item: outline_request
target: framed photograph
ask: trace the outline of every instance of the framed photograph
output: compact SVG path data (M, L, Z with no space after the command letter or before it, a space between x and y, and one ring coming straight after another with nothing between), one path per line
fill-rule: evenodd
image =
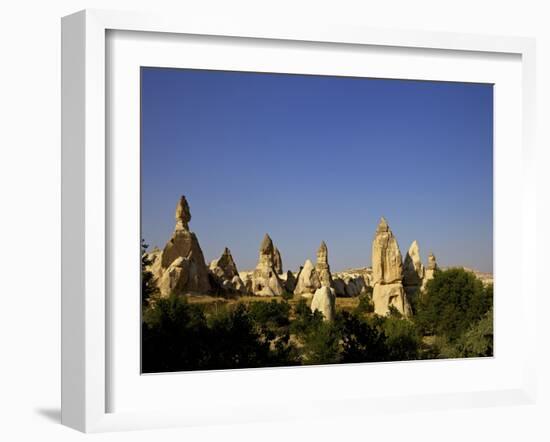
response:
M527 315L537 296L527 258L534 255L536 242L529 221L534 215L535 184L531 169L534 148L534 40L519 38L306 25L300 28L264 23L225 23L105 11L82 11L62 20L62 423L84 432L344 415L366 415L374 411L451 408L533 402L535 394L533 321Z

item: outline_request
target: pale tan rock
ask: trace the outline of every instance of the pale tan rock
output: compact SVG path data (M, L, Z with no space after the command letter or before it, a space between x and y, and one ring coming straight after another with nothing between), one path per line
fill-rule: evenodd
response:
M403 265L403 285L408 297L416 296L422 285L422 281L424 277L425 271L424 267L421 261L419 247L416 239L411 245L407 253L406 253Z
M394 236L385 219L381 218L380 222L377 228L375 237L372 246L372 265L373 285L380 283L390 284L402 280L402 258L397 241Z
M162 273L161 263L162 259L162 251L157 247L150 252L146 254L149 264L146 268L146 270L152 273L154 281L158 279Z
M230 251L226 246L220 258L212 261L209 267L210 272L221 287L225 290L232 292L236 292L244 294L247 293L246 286L239 276L239 273Z
M388 284L375 284L373 291L373 295L374 309L376 314L383 316L388 314L391 306L395 307L404 317L408 317L412 315L412 311L402 284L399 282Z
M318 275L321 286L332 287L332 277L328 260L328 249L325 242L323 240L317 252L317 259L315 268Z
M435 256L430 252L429 256L428 257L428 265L425 271L424 276L422 280L421 287L421 292L424 292L426 288L427 282L434 278L435 273L438 269L438 268Z
M235 275L231 281L232 288L237 292L244 294L247 294L248 292L247 286L245 284L238 275Z
M212 261L209 266L211 271L219 277L226 279L232 279L236 275L238 275L238 271L230 251L226 246L220 258Z
M323 314L323 319L327 321L333 321L335 316L336 308L335 309L336 296L333 289L327 286L323 286L316 290L313 297L311 304L311 311L314 312L317 310Z
M294 292L294 294L303 296L310 297L314 294L317 289L321 287L321 283L319 277L311 260L307 259L304 265L299 274Z
M372 267L373 295L373 300L375 308L375 313L382 315L388 314L390 305L395 307L403 316L407 317L411 315L412 311L402 284L402 258L397 241L394 236L385 219L381 217L372 246Z
M191 215L189 206L185 196L181 196L177 206L175 214L176 222L176 230L189 230L188 225L191 219Z
M285 291L281 280L275 268L275 261L274 246L270 237L266 234L261 244L259 254L259 260L252 276L252 291L255 295L262 296L281 296Z
M253 293L253 272L249 271L245 271L243 272L239 272L239 276L240 278L243 282L245 286L247 294L248 293Z
M273 259L274 265L274 269L279 275L283 274L283 266L281 254L278 248L276 246L274 249Z
M366 292L366 286L363 277L359 275L355 275L349 276L344 277L346 295L350 297L354 297Z
M435 255L431 252L430 253L428 257L428 264L427 268L430 270L435 270L438 268Z
M171 239L167 243L159 257L160 265L157 269L156 278L162 296L167 296L171 293L180 294L189 292L207 294L211 289L206 263L196 235L188 230L188 224L191 218L189 207L186 199L183 195L178 202L175 215L176 221L175 229Z

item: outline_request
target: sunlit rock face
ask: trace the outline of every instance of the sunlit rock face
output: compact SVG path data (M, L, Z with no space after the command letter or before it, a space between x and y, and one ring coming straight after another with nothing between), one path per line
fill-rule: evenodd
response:
M196 235L188 229L191 216L189 206L185 196L181 196L176 207L175 217L176 221L174 232L162 251L156 255L152 271L157 283L161 296L166 297L172 293L179 294L192 292L206 294L211 290L206 263Z
M293 294L300 295L307 297L311 297L317 289L321 287L321 283L315 267L311 261L312 260L307 259L298 275L295 289Z
M392 232L386 220L382 217L376 229L375 237L372 246L372 266L373 298L375 313L382 315L388 315L391 306L395 307L400 313L406 317L410 316L412 312L402 284L403 272L402 258L397 241Z
M209 268L210 272L221 289L230 292L234 292L244 294L248 293L245 283L241 279L235 263L231 254L230 250L226 247L219 259L213 260L210 264Z
M321 286L332 287L332 277L328 260L328 249L325 242L323 240L317 252L317 259L315 268L319 278Z
M312 312L315 312L317 310L322 313L324 320L329 321L333 321L335 316L336 306L336 296L333 289L327 286L323 286L316 290L313 296L311 307Z
M419 247L416 239L411 245L405 256L403 264L403 286L408 297L415 296L419 291L422 285L422 281L424 277L425 270L421 261Z
M276 264L275 249L272 241L268 234L266 234L261 244L259 252L259 261L252 275L252 293L259 296L281 296L285 291L283 283L276 269Z
M433 253L430 252L430 253L428 257L428 264L423 277L421 287L421 292L425 292L426 286L428 282L429 281L434 278L434 273L438 270L438 266L436 260L436 258Z

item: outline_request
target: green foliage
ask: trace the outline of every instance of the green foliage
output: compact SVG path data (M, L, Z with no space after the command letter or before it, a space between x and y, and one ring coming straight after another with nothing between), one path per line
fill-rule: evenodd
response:
M493 312L491 308L481 320L474 324L462 335L454 342L450 342L443 337L436 342L439 347L439 357L444 358L486 357L493 356Z
M334 322L324 321L320 311L312 312L308 302L302 298L293 306L285 300L255 300L247 304L225 300L202 304L189 304L185 296L172 296L165 299L156 296L144 305L142 336L143 354L142 366L144 372L154 372L298 365L412 360L423 358L445 358L491 356L493 352L492 286L484 287L474 275L461 269L438 271L433 280L428 283L427 290L419 299L417 315L412 319L406 319L393 307L385 317L371 314L373 309L371 296L367 294L360 295L358 305L351 313L345 310L338 312Z
M206 368L211 364L207 363L210 359L208 346L210 342L206 320L202 312L198 307L188 304L185 299L173 296L167 299L160 299L144 311L142 331L142 372L160 372L184 370L193 370Z
M318 311L312 312L306 301L302 298L294 307L294 313L295 319L291 322L290 329L291 333L301 336L306 335L310 329L323 320L322 314Z
M413 322L406 320L390 316L385 319L382 328L386 337L387 356L388 360L396 361L411 360L418 359L420 347L422 342L422 338Z
M141 290L141 294L142 306L146 306L148 302L151 297L158 293L158 289L155 284L153 274L145 268L151 264L151 262L148 258L146 253L148 246L143 238L141 241L141 279L142 283Z
M302 335L303 343L302 351L303 355L304 363L309 365L316 364L328 364L340 362L340 348L339 346L340 336L338 328L331 322L321 320L313 322L310 328Z
M283 300L288 301L292 300L294 295L293 294L292 292L285 291L282 295Z
M289 315L291 308L287 302L280 302L273 300L270 302L252 302L249 307L251 317L259 324L265 324L274 327L281 327L288 326L290 323Z
M363 315L369 313L374 313L374 304L372 300L372 296L370 292L366 294L363 294L358 297L358 301L359 301L357 306L354 310L354 314L359 315Z
M238 303L232 308L224 306L207 319L201 307L189 304L185 297L172 296L165 299L158 299L145 310L142 331L142 372L159 372L189 370L217 369L293 365L299 362L296 350L290 342L288 330L278 334L266 327L260 327L244 304ZM282 317L278 315L275 320L280 321ZM274 318L268 315L270 321Z
M342 355L341 362L349 363L383 361L387 359L386 337L381 328L371 324L358 316L344 311L341 316L340 323L342 339Z
M394 305L390 305L389 307L389 311L388 315L390 318L401 319L403 318L403 315L401 313Z
M432 280L428 282L426 289L418 304L418 309L415 321L425 334L434 334L447 337L451 341L455 341L474 323L480 320L492 305L492 289L486 289L478 278L472 273L459 268L437 272Z

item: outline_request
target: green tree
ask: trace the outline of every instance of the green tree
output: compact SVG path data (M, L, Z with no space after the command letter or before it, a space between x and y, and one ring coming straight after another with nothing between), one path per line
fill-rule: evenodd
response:
M337 363L341 360L339 340L340 342L340 335L337 327L331 322L321 320L314 323L303 336L303 350L304 363L309 365L318 364L328 364Z
M444 358L484 357L493 356L493 311L491 308L481 320L475 323L462 335L454 342L450 342L444 338L437 341L439 348L439 357Z
M141 296L142 306L146 306L148 302L151 297L158 293L158 289L155 284L154 279L152 272L148 271L147 268L151 263L151 261L148 257L147 252L148 244L146 244L144 238L141 241Z
M385 343L386 337L384 333L380 328L370 324L370 323L354 314L343 311L339 321L341 329L342 343L342 357L341 362L349 363L382 361L387 360L387 349Z
M204 314L199 307L188 304L185 297L173 295L168 298L157 299L154 304L144 310L142 330L142 371L147 373L204 369L209 367L211 358L209 332Z
M481 281L472 273L460 268L454 268L439 272L435 274L433 279L428 282L426 289L419 301L415 321L425 334L434 334L447 337L451 341L455 341L474 323L480 320L492 304L492 289L485 289Z
M291 324L290 329L292 333L296 335L301 344L301 350L302 360L304 364L326 364L335 363L340 361L340 336L338 327L334 324L323 320L323 315L316 309L313 313L303 298L294 306L294 319Z
M374 304L372 300L372 293L365 293L367 294L362 294L358 297L358 301L359 301L357 306L354 310L354 314L359 315L363 315L367 313L371 313L374 312Z
M412 360L420 358L419 356L422 340L417 328L414 323L408 320L390 316L385 318L382 326L386 339L387 359L394 361Z

